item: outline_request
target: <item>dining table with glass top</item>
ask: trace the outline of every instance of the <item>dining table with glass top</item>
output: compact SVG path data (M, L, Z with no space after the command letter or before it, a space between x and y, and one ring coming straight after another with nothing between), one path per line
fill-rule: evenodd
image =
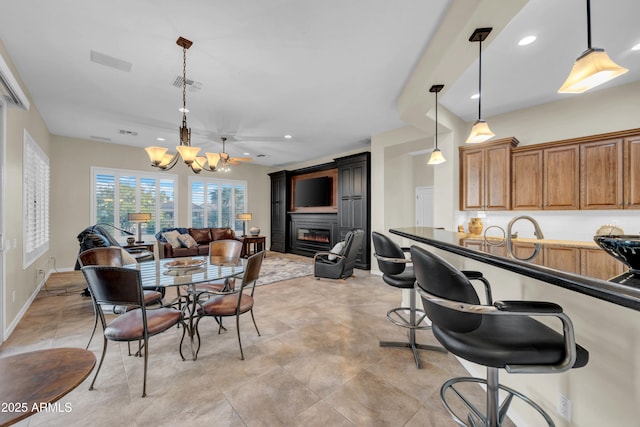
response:
M154 288L161 290L176 289L176 298L172 301L165 301L165 305L176 305L183 311L193 359L196 359L196 347L194 340L199 338L195 332L194 323L197 312L198 297L195 286L212 282L218 282L244 274L244 258L229 258L217 256L196 256L191 257L157 259L136 264L136 268L140 271L142 284L145 289Z

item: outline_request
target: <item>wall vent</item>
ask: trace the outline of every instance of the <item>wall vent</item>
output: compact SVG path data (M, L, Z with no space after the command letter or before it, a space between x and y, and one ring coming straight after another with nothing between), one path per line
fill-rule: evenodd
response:
M124 130L122 129L118 131L120 132L119 133L123 135L137 136L138 134L138 132L128 130Z

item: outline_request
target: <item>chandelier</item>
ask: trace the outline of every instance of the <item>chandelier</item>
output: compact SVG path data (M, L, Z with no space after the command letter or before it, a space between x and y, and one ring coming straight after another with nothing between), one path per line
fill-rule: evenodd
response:
M162 170L169 170L173 168L181 157L184 162L194 173L198 174L203 170L216 171L220 160L220 153L205 153L206 157L198 155L200 148L191 146L191 129L188 128L186 114L189 110L186 107L186 87L187 83L186 72L186 51L192 46L193 42L182 37L179 37L176 43L183 48L183 82L182 80L183 91L182 98L183 104L180 110L182 113L182 121L179 133L179 144L176 148L177 154L167 154L168 148L156 146L146 147L145 149L151 162L151 166L160 168Z

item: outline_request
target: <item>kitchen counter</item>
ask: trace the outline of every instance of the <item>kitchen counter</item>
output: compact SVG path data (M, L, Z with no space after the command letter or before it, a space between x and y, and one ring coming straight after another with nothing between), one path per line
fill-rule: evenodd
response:
M407 227L390 229L390 233L449 252L542 281L573 291L629 308L640 311L640 281L628 282L633 285L616 283L584 276L534 264L534 263L486 252L476 247L468 247L463 244L471 238L484 242L483 237L470 235L426 227ZM569 242L560 240L544 239L540 240L518 238L512 242L540 243L550 245L568 245L579 243L583 247L587 242ZM593 242L593 248L598 246Z

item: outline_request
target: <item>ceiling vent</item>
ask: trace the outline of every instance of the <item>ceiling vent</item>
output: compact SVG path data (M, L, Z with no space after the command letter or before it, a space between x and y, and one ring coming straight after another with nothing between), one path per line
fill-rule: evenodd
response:
M138 132L126 130L121 129L120 131L119 129L119 133L123 135L137 136L138 134Z
M9 105L20 107L25 110L29 110L30 106L29 100L21 88L3 57L0 54L0 89L4 89L1 91Z
M191 79L186 79L186 83L187 89L191 92L197 92L201 90L202 88L202 83ZM174 87L182 89L183 87L183 76L177 76L173 83L172 84Z
M94 140L107 142L111 142L111 138L98 136L93 136L93 135L89 137Z
M116 69L126 72L130 72L132 67L132 63L92 50L90 50L90 60L95 63L99 64Z

